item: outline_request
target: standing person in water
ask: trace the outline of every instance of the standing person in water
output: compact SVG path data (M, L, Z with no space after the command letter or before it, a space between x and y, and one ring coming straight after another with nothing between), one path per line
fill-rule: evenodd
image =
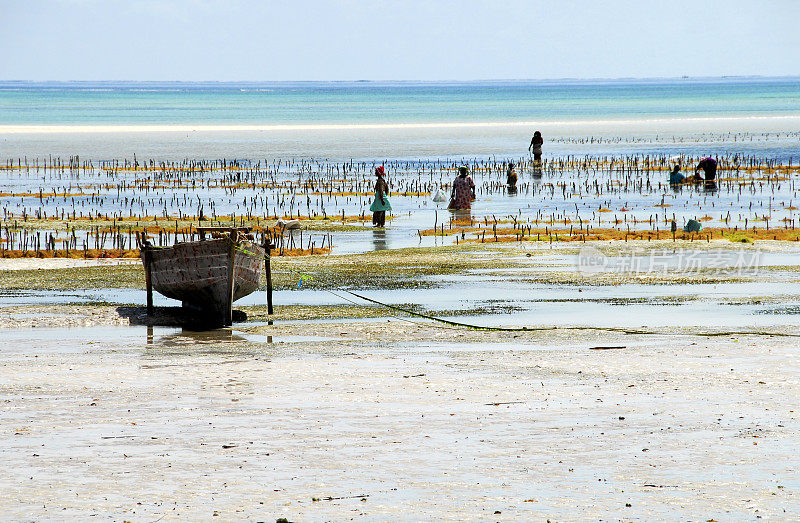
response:
M510 187L515 187L517 182L517 175L515 171L515 165L513 162L509 162L507 170L507 185Z
M389 189L388 185L385 179L385 171L383 166L380 166L375 169L376 182L375 187L375 198L370 208L373 213L373 226L384 227L386 211L391 210L392 208L388 199Z
M471 177L469 176L467 167L459 167L459 174L453 183L451 198L448 208L453 210L466 209L471 209L471 202L475 197L475 185Z
M705 182L714 182L716 177L717 163L716 159L711 157L707 157L700 160L700 161L695 169L695 174L697 174L699 170L703 170L705 177L704 178Z
M541 132L537 130L534 134L532 138L531 142L529 146L529 151L533 154L535 162L541 162L543 140Z

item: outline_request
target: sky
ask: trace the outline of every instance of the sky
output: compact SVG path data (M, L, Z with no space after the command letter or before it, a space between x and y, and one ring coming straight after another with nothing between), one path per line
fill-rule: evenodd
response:
M0 0L0 80L153 80L158 81L431 80L603 78L751 75L772 76L800 76L800 0L768 0L761 2L734 0L602 0L524 0L282 0Z

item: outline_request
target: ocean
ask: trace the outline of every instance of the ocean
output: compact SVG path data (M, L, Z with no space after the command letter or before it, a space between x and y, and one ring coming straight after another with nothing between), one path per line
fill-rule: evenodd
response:
M0 125L123 125L220 124L237 125L452 123L603 120L690 117L800 116L800 78L735 79L673 80L452 82L427 83L405 82L199 83L169 82L0 82Z
M748 78L688 79L654 80L587 80L448 82L197 82L0 82L0 142L5 156L84 155L110 158L137 154L155 157L219 156L228 157L309 157L339 159L511 156L524 153L534 128L545 133L546 153L624 154L628 152L657 152L674 145L682 153L688 144L701 143L721 152L732 142L761 154L784 156L796 145L800 119L800 78Z

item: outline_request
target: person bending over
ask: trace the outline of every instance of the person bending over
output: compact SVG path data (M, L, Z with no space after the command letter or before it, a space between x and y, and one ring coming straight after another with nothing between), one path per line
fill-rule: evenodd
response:
M517 181L517 175L515 171L515 165L513 162L509 162L507 170L507 184L509 188L516 187Z
M712 182L715 180L717 167L717 160L711 157L707 157L700 160L695 170L696 175L701 169L704 173L704 180L707 182Z

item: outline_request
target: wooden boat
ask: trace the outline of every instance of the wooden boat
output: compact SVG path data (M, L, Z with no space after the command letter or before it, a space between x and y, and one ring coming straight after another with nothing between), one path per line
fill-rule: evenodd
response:
M233 302L254 292L259 286L260 271L265 267L266 251L248 237L249 228L198 227L199 241L182 242L170 247L153 247L142 241L140 248L146 276L148 307L148 314L152 313L152 290L154 289L166 297L181 301L184 308L190 311L196 320L202 321L210 327L232 325ZM212 233L212 239L204 238L208 232Z

